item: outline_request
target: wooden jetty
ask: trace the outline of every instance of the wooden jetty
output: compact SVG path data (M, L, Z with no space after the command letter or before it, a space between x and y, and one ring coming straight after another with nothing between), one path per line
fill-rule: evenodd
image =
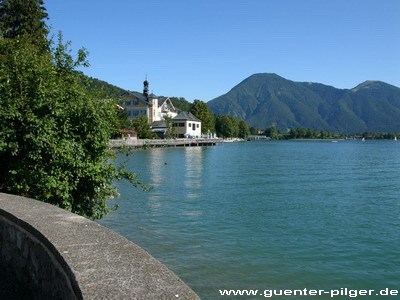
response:
M185 147L208 146L217 146L222 145L223 139L193 138L182 138L178 139L116 139L110 140L110 148L131 148L154 147Z

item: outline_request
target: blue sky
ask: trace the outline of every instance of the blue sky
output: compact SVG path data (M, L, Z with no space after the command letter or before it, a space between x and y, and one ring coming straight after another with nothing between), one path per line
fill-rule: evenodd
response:
M351 88L366 80L380 80L400 87L400 0L176 0L67 0L44 0L49 16L48 25L52 26L53 33L62 30L65 40L71 40L74 51L84 46L90 52L89 59L91 66L83 71L88 75L129 90L141 91L146 74L150 83L150 90L157 95L184 97L190 101L197 99L208 101L225 93L253 73L275 73L290 80L318 82L340 88Z

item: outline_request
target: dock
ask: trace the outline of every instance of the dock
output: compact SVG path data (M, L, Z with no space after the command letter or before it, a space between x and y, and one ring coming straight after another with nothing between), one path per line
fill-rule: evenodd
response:
M177 139L116 139L110 140L110 148L132 148L155 147L187 147L210 146L218 146L222 145L223 139L215 138L217 139L209 138L181 138Z

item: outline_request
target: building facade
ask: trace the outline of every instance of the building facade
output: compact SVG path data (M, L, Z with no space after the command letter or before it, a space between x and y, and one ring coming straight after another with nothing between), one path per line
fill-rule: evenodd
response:
M189 137L196 138L200 138L201 136L201 120L194 116L192 113L188 112L180 112L178 115L173 118L173 126L176 130L176 132L179 138Z
M143 84L144 84L143 94L136 92L126 91L120 95L122 100L119 107L123 109L127 114L129 119L131 119L142 116L146 117L154 132L161 138L165 138L167 135L167 123L164 117L168 117L172 119L173 132L180 138L201 138L201 120L196 117L190 112L179 112L174 106L171 100L167 97L158 97L153 94L149 94L148 91L149 84L146 79Z
M145 80L143 94L135 92L127 91L121 94L122 101L120 104L125 110L127 114L129 119L145 115L151 125L153 122L163 120L165 116L173 118L178 115L178 111L173 105L171 100L167 97L158 97L153 94L148 94L148 88L149 84L147 80Z

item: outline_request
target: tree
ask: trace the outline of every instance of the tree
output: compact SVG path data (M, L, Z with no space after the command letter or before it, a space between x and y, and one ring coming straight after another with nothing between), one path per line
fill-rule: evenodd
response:
M217 135L220 136L227 138L236 137L238 137L239 131L239 122L237 118L233 116L230 116L226 115L222 116L218 115L216 118L216 126Z
M177 131L175 127L173 127L173 118L169 116L165 115L164 118L164 119L166 123L166 129L165 138L169 139L173 138L177 136Z
M115 132L116 116L115 102L110 100L100 100L85 92L72 68L85 62L84 52L75 60L71 61L68 52L61 51L67 47L59 42L52 54L31 42L31 38L26 36L16 39L0 39L0 191L34 198L49 203L90 218L100 218L109 211L106 200L117 194L111 183L117 179L126 178L136 185L140 185L135 175L113 165L112 152L108 150L110 136ZM56 59L63 56L69 64Z
M116 128L120 130L128 130L133 129L133 125L131 120L128 117L128 115L125 110L121 109L118 109L117 114L117 123ZM119 133L117 132L116 131L115 136Z
M142 115L142 116L137 117L132 120L132 126L135 131L137 131L138 135L138 138L143 139L151 139L156 137L155 133L151 131L151 129L150 125L146 116Z
M278 139L276 128L276 126L274 125L271 126L265 129L265 136L270 137L272 139Z
M214 133L215 131L215 120L214 116L206 103L200 100L194 100L193 104L191 105L190 112L202 121L202 132L203 134Z
M296 139L300 136L298 136L298 132L297 129L290 129L288 133L289 138L292 139Z
M169 97L175 108L182 111L190 111L191 103L187 101L184 97Z
M245 139L250 134L250 130L247 124L244 120L240 120L238 124L239 129L238 133L238 137L241 138Z
M259 128L254 127L250 127L250 134L253 135L258 135L260 130Z
M304 137L308 139L310 139L314 138L314 131L312 129L308 128L306 128L306 131Z
M33 43L43 50L48 50L50 44L47 38L49 31L45 21L48 17L43 0L2 0L0 3L0 32L3 38L16 38L24 36L30 36Z
M297 131L297 137L300 138L305 138L307 130L306 128L298 128L296 129Z

